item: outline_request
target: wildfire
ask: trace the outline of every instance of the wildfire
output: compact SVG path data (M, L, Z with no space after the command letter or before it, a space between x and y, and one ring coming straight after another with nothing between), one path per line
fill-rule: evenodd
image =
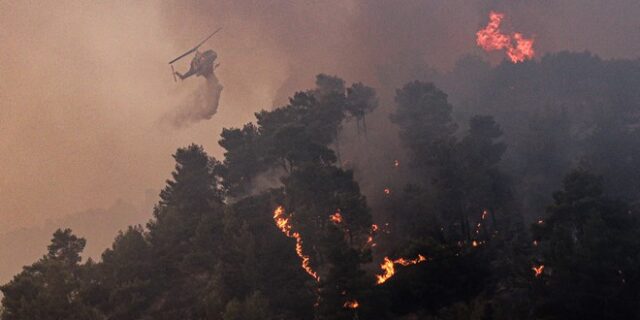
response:
M540 277L543 273L544 269L544 265L539 265L541 266L533 266L532 269L534 271L535 275L535 277Z
M334 224L338 224L342 223L343 219L343 218L339 210L337 210L334 214L330 215L330 221L334 223Z
M356 300L349 300L345 302L343 306L345 308L353 309L357 309L359 306L359 302Z
M291 232L292 227L289 222L289 218L285 217L284 209L282 206L278 206L274 211L273 219L278 227L287 237L296 239L296 245L295 249L296 253L302 261L301 266L305 271L317 281L321 280L320 279L316 272L311 268L310 263L310 257L303 253L303 243L300 234L297 232Z
M391 260L387 257L384 258L384 262L380 266L383 271L383 275L376 275L378 285L382 284L395 275L395 264L398 264L404 266L414 265L422 262L427 261L425 257L421 255L417 255L419 256L415 259L411 260L400 258L395 260Z
M492 11L489 17L489 22L486 27L480 30L476 34L477 38L476 39L477 45L486 51L504 50L507 55L512 62L516 63L531 59L535 56L535 51L533 47L534 43L534 39L530 38L526 38L520 33L514 33L511 35L505 34L500 30L500 26L505 16L503 13L494 12Z

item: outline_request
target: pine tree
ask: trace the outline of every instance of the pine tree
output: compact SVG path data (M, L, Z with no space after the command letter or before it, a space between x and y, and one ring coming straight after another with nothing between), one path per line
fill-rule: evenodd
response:
M161 200L154 210L155 219L148 223L148 238L151 248L153 283L160 286L157 292L149 312L155 319L196 318L201 317L205 312L205 307L201 302L201 297L205 295L207 282L211 278L222 244L222 220L224 207L215 169L218 163L207 155L201 146L191 145L186 148L179 149L174 156L177 164L171 178L160 194Z
M609 199L604 194L602 178L583 170L576 170L567 175L564 180L564 189L553 194L554 202L547 210L547 218L533 225L534 238L539 244L539 258L533 266L545 266L534 280L538 301L536 310L537 316L549 319L583 319L587 318L608 319L634 319L639 316L636 303L640 297L640 290L638 284L640 266L638 220L631 212L625 203Z
M102 319L103 317L99 311L88 304L82 290L84 283L90 279L84 279L80 255L86 244L85 239L76 237L70 229L59 230L54 233L46 255L30 266L26 266L20 274L16 275L12 281L0 287L3 294L2 302L3 308L2 319L13 320L60 319L82 320Z

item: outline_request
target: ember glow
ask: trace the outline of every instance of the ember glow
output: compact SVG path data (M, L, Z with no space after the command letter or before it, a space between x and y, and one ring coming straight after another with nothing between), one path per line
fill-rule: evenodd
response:
M372 247L375 247L376 245L375 241L374 243L374 238L375 234L379 229L378 225L376 224L372 224L370 231L370 233L367 239L367 243L366 244Z
M348 300L350 301L346 301L343 306L345 308L353 309L357 309L359 306L359 302L356 300Z
M417 259L410 260L402 258L396 259L397 260L392 260L387 257L384 258L384 262L380 266L383 271L383 275L376 275L378 285L382 284L395 275L395 264L398 264L404 266L414 265L423 262L427 260L423 255L418 255Z
M488 211L486 209L482 211L481 220L485 220L486 219L488 215ZM480 233L482 224L481 222L478 222L476 226L476 228L475 233L478 234Z
M296 245L295 249L296 253L302 261L301 266L305 271L317 281L321 280L320 279L316 272L311 268L310 264L310 260L309 256L303 254L303 243L300 234L297 232L291 232L292 228L289 222L289 218L285 216L284 208L282 206L278 206L274 211L273 219L278 227L287 237L296 239Z
M543 273L544 269L544 265L539 265L541 266L533 266L532 269L534 271L535 275L535 277L540 277Z
M342 223L343 219L343 218L339 210L337 211L329 217L331 222L335 223L333 224L338 224Z
M525 38L521 33L505 34L500 30L500 26L505 16L503 13L494 12L492 11L489 17L489 22L486 27L480 30L476 34L477 38L476 39L477 45L486 51L504 50L506 54L513 63L516 63L531 59L535 56L535 51L533 47L534 43L534 38Z

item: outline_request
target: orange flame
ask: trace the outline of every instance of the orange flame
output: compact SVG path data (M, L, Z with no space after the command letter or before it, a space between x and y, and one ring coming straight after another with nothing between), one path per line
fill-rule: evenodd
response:
M515 47L509 47L507 53L510 59L515 63L525 61L533 58L535 51L533 48L534 41L532 38L528 39L524 37L521 33L514 33L513 38L516 43Z
M409 260L401 258L395 260L391 260L387 257L384 258L384 262L380 266L383 271L383 275L376 275L378 285L382 284L395 275L395 264L399 264L405 266L414 265L426 261L425 257L421 255L418 255L417 259Z
M511 35L504 34L500 29L500 26L505 16L503 13L494 12L492 11L489 17L489 22L486 27L480 30L476 34L476 44L486 51L504 50L507 55L512 62L516 63L531 59L535 56L535 51L533 47L534 41L532 38L526 38L520 33L515 33Z
M304 270L317 281L321 280L320 279L316 272L311 268L310 263L310 257L303 254L303 243L300 234L297 232L291 232L292 227L289 222L289 218L284 217L284 209L282 206L278 206L274 211L273 219L278 227L287 237L296 239L296 245L295 249L296 253L302 261L301 265Z
M541 266L533 266L532 269L534 271L535 275L535 277L540 277L543 273L544 269L544 265L539 265Z
M390 195L391 194L391 190L389 188L385 188L384 191L384 192L386 195Z
M342 215L341 214L338 209L338 211L337 211L329 217L331 222L335 223L333 224L338 224L342 223L343 219Z
M359 302L356 300L349 300L345 302L343 306L345 308L353 309L357 309L359 306Z

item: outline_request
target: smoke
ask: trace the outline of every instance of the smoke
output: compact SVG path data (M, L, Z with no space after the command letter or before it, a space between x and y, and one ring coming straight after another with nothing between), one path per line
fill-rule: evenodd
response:
M175 109L171 110L161 118L161 122L169 125L175 128L184 128L194 123L205 120L211 119L217 112L223 87L214 72L204 80L198 78L191 80L201 82L197 88L186 97L180 101L179 105Z
M509 0L305 1L178 0L157 2L61 2L0 1L0 111L0 231L33 225L92 207L107 207L118 197L138 203L147 188L161 189L174 164L170 155L176 148L193 142L204 145L208 152L220 159L217 135L223 127L235 127L254 120L254 112L284 102L293 91L313 87L314 76L320 72L341 76L348 82L361 81L376 88L380 95L380 113L367 118L369 145L358 147L359 157L367 161L366 153L379 154L376 149L397 147L396 134L384 113L393 106L392 91L407 80L428 78L432 69L449 70L460 56L470 53L502 59L476 48L475 32L484 26L490 10L502 11L517 23L518 30L535 37L538 55L560 50L589 50L604 57L637 57L640 50L639 0L605 0L513 1ZM225 87L223 96L215 98L218 105L190 103L203 97L189 92L212 92L211 83L200 82L174 84L166 61L182 52L220 25L225 29L204 46L215 50L224 66L215 72ZM345 162L348 156L348 140L367 139L356 134L341 139ZM158 119L163 119L182 130L158 130ZM387 164L402 156L394 149L381 164ZM514 29L505 21L505 30ZM349 125L345 130L356 131Z
M138 206L119 200L104 209L93 209L75 213L60 219L50 220L33 227L16 229L6 233L0 232L0 279L0 283L6 283L14 275L20 271L21 266L30 264L42 256L44 248L50 243L52 235L58 228L71 228L77 235L88 238L87 245L83 253L83 258L88 259L98 260L105 249L110 247L117 232L121 230L125 230L128 225L144 224L149 219L147 211L152 209L153 205L148 203ZM140 210L142 205L144 209Z

